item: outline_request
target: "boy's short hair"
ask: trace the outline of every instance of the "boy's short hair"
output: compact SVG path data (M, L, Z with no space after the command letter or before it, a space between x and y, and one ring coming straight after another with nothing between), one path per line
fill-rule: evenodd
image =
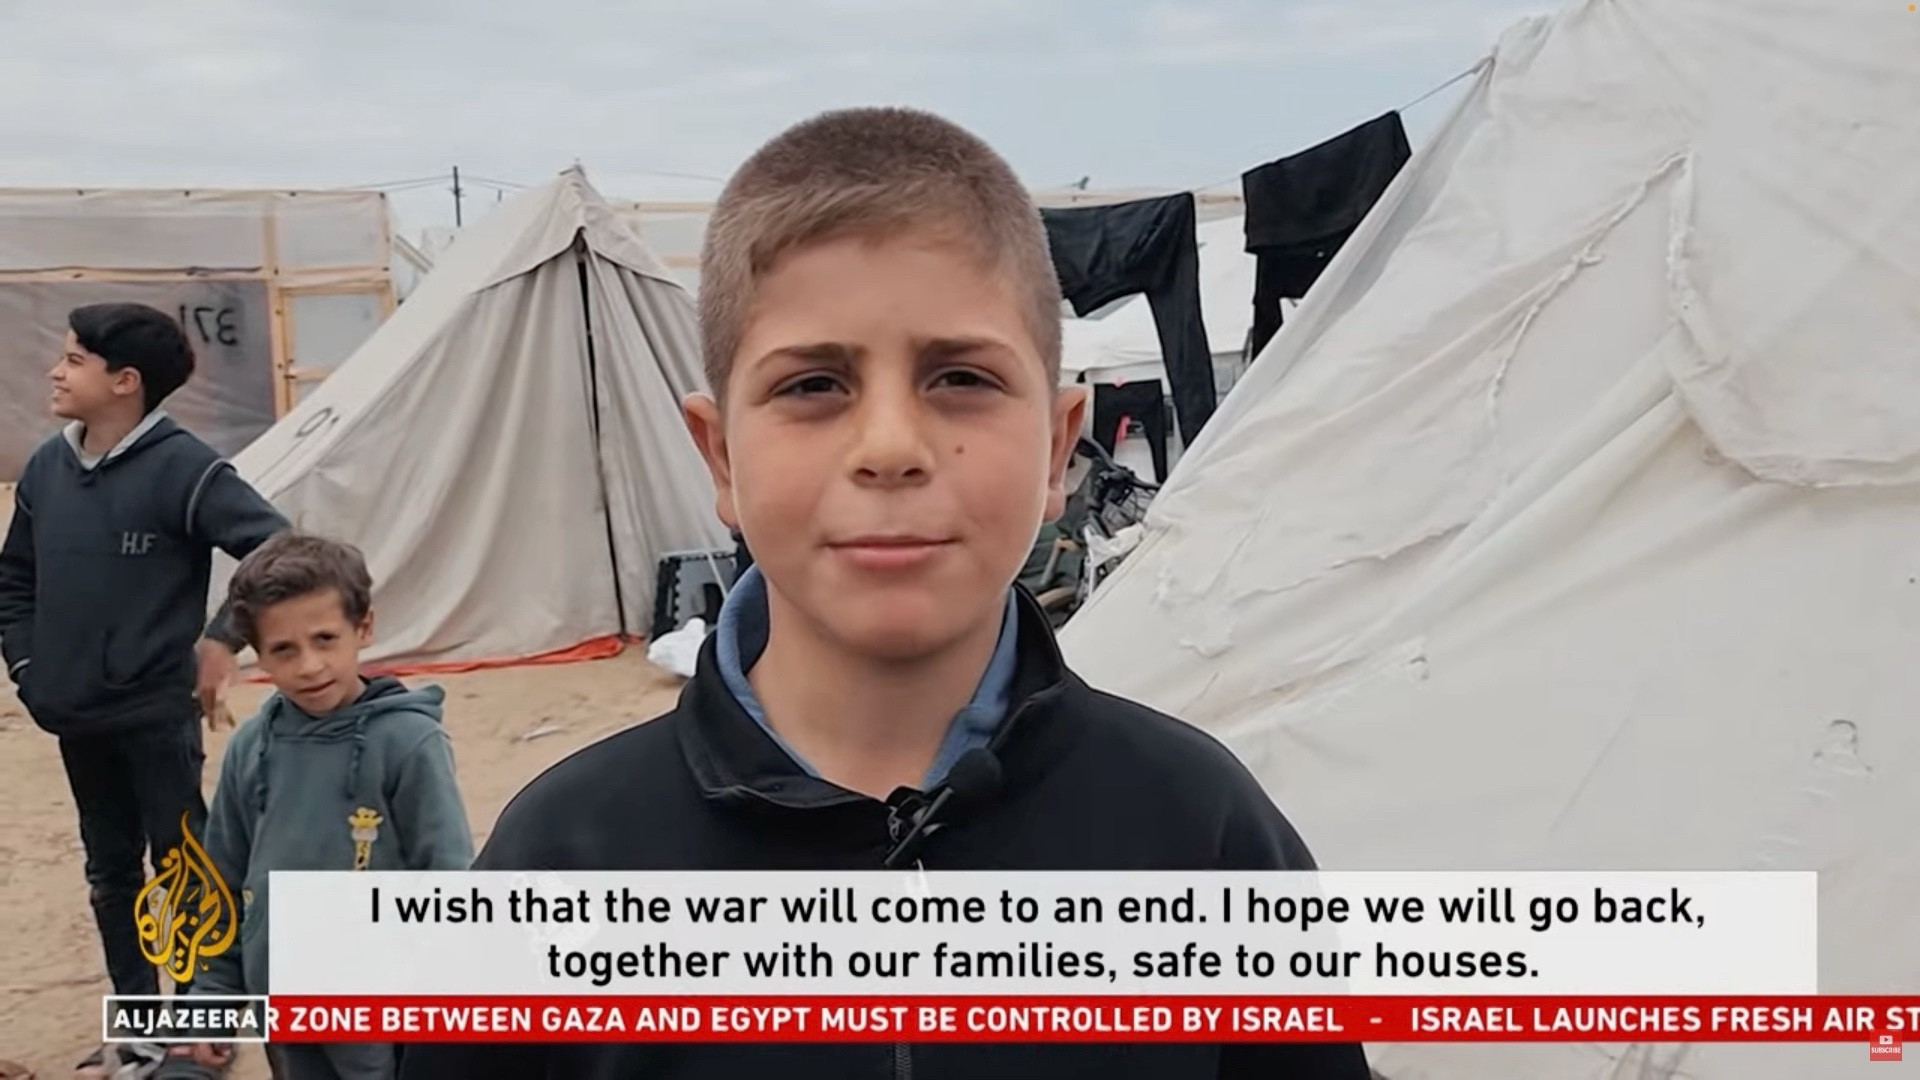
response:
M701 263L699 309L707 379L716 396L722 395L751 311L756 284L781 257L800 247L852 235L887 236L913 229L946 227L965 239L992 268L1010 274L1024 300L1030 330L1051 379L1057 381L1061 349L1061 291L1039 210L1007 162L981 139L949 121L921 111L898 108L856 108L825 113L788 129L758 150L736 172L720 196L708 224Z
M195 370L195 355L185 332L177 321L151 306L135 303L105 303L78 307L69 313L68 324L81 348L103 358L110 372L132 367L141 375L145 412L152 412L163 400L186 383Z
M250 645L258 649L258 617L266 607L327 590L337 591L346 619L357 626L371 610L372 579L362 554L355 546L289 529L273 536L241 561L228 586L230 627Z

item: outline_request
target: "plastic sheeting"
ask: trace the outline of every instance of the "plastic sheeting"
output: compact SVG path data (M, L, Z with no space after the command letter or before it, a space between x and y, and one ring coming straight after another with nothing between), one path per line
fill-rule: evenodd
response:
M385 195L371 191L236 191L0 189L0 481L16 478L32 449L62 423L47 412L47 376L64 338L69 309L88 303L129 301L149 304L180 318L196 351L197 370L189 384L165 403L170 413L224 454L235 454L270 427L277 415L275 293L286 316L287 366L324 373L361 343L385 314L389 292L389 222Z
M1063 631L1068 657L1093 683L1175 713L1219 735L1250 764L1329 868L1815 869L1821 872L1821 990L1896 993L1920 981L1919 862L1910 824L1920 813L1920 665L1920 352L1920 20L1903 7L1810 0L1591 0L1511 29L1456 112L1420 152L1188 452L1150 512L1147 539ZM1861 1045L1822 1046L1430 1045L1375 1047L1378 1068L1392 1078L1601 1077L1799 1078L1840 1075L1866 1061Z
M384 295L364 292L322 292L313 294L283 294L288 327L287 336L290 364L294 373L291 404L296 404L373 334L384 319L387 308Z
M194 377L164 404L170 415L226 454L238 451L274 422L273 371L271 360L271 306L265 281L236 280L155 282L48 281L25 283L0 282L0 479L16 479L34 449L63 424L49 412L49 373L59 356L68 330L67 315L74 307L103 302L147 303L182 320L197 357Z
M680 399L703 385L693 301L574 169L465 229L410 298L359 350L234 462L238 470L301 527L354 543L364 551L375 580L376 643L365 657L379 664L501 662L539 656L608 636L643 634L650 620L658 559L669 551L729 546L707 474L680 416ZM214 596L223 596L231 564L222 559Z
M382 192L355 190L286 192L266 191L81 190L0 190L0 272L80 269L165 272L252 271L276 267L294 272L333 268L385 267L389 259L387 203Z

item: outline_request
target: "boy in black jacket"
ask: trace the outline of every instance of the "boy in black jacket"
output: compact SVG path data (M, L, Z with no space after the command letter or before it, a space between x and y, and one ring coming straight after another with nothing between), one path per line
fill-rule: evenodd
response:
M241 558L288 523L211 448L173 422L158 406L193 374L194 356L180 325L160 311L138 304L104 304L75 309L60 360L51 371L53 413L72 422L30 456L17 487L13 518L0 553L0 651L23 704L39 726L57 737L79 817L90 892L114 994L157 994L157 973L137 934L135 903L144 881L143 857L150 851L154 865L180 843L183 817L198 834L207 811L200 789L204 756L200 717L213 718L241 647L218 618L204 632L213 548ZM104 1069L105 1052L97 1051L81 1067Z
M1064 666L1043 611L1013 584L1041 523L1063 512L1065 474L1086 407L1084 388L1059 389L1060 294L1038 212L1006 163L972 135L925 113L885 109L832 113L795 127L756 153L731 180L709 223L699 299L710 396L690 397L686 417L716 480L719 515L751 544L756 564L735 586L676 711L578 752L532 783L501 816L475 868L578 870L879 869L898 838L899 806L941 783L966 752L983 747L998 759L1000 780L935 834L917 856L928 870L1312 869L1309 851L1245 769L1217 742L1191 726L1090 688ZM1224 1077L1366 1080L1369 1068L1358 1045L632 1045L410 1047L402 1067L406 1080L794 1077L1171 1079Z

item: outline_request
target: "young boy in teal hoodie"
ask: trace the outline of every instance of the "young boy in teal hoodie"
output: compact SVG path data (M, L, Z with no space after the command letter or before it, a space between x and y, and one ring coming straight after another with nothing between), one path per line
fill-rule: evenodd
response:
M268 991L268 874L274 870L466 870L475 855L470 826L456 780L449 736L441 723L444 692L435 685L410 690L394 678L362 678L358 657L372 637L371 579L361 554L350 546L290 531L268 541L241 562L229 586L232 626L258 653L260 666L278 691L241 727L227 746L209 818L205 848L215 867L241 902L239 946L215 956L190 988L195 995L265 995ZM388 1080L396 1074L395 1048L381 1044L269 1045L266 1050L275 1080ZM178 1055L210 1071L222 1071L232 1058L230 1048L203 1045Z

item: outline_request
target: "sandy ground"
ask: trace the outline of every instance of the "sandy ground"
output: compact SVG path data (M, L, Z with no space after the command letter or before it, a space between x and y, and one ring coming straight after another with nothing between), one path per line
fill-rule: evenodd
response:
M40 1080L66 1080L74 1063L98 1041L102 995L109 991L86 890L77 821L54 739L34 726L8 687L0 692L0 899L0 1056L32 1067ZM454 739L457 769L478 844L482 842L501 808L525 783L570 751L671 708L680 680L646 662L641 647L608 661L434 677L449 692L446 723ZM233 1075L243 1080L265 1080L268 1074L262 1054L248 1047ZM266 696L264 687L237 685L230 703L242 719ZM206 790L211 796L227 732L209 736ZM0 484L0 522L11 518L11 490ZM558 728L527 741L530 731Z

